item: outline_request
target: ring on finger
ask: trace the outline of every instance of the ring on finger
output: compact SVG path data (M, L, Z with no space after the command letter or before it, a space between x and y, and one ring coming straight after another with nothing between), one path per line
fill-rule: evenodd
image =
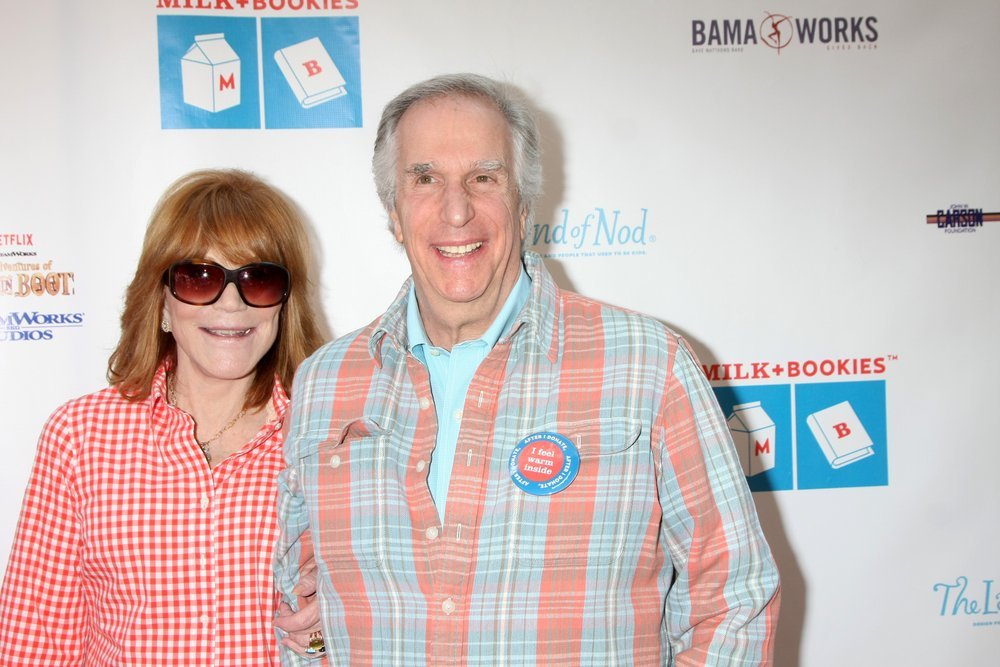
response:
M321 632L318 631L310 633L308 648L306 649L306 653L313 654L320 653L324 653L326 649L324 640Z

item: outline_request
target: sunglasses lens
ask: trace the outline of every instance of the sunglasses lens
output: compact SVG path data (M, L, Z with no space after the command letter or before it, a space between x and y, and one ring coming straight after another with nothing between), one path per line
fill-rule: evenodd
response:
M247 304L256 307L268 307L277 305L283 302L287 297L290 283L289 275L286 269L280 265L270 264L251 264L241 269L237 278L240 293Z
M171 285L173 294L179 300L194 305L204 305L212 302L220 295L225 285L225 273L222 268L211 264L187 263L174 265L171 270Z

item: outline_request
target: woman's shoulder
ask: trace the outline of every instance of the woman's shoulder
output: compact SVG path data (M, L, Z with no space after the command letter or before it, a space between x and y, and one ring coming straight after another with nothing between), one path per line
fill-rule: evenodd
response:
M67 419L73 421L78 421L92 415L103 415L149 409L145 407L149 399L137 400L132 400L125 398L116 387L110 386L68 400L56 408L51 415L50 420Z

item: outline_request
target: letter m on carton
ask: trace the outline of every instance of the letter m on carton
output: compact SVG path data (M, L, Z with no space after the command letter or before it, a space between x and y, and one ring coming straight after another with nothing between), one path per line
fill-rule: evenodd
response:
M196 35L194 44L190 47L181 60L183 99L186 104L214 113L239 105L241 77L240 58L227 42L223 33Z
M773 469L776 464L776 454L774 445L776 444L776 426L761 406L761 401L733 405L732 413L727 420L745 475L749 477Z

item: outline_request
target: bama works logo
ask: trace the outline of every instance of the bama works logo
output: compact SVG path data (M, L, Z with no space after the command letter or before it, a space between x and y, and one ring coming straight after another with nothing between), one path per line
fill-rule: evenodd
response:
M847 51L876 49L879 36L878 18L874 16L830 17L795 17L778 13L764 12L761 18L706 19L694 19L691 23L691 44L693 53L742 53L749 47L764 46L779 54L786 49L797 46L819 46L829 50Z

